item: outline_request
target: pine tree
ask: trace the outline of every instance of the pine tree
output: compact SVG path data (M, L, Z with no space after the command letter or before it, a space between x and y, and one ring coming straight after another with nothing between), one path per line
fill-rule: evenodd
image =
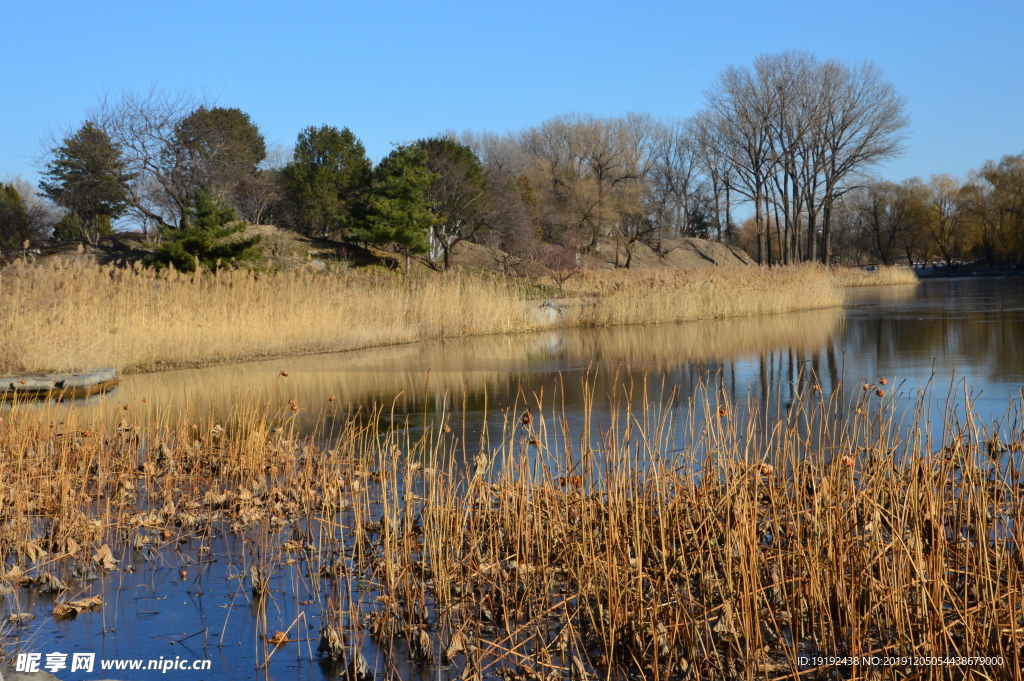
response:
M248 225L238 219L236 212L211 193L206 191L199 191L188 209L185 227L180 230L164 229L163 234L167 240L146 260L146 264L158 267L172 266L180 271L189 272L202 268L212 271L259 257L259 235L246 238L238 238Z
M203 187L228 200L232 199L243 182L258 172L258 166L266 157L266 144L263 136L247 114L238 108L209 107L201 106L183 119L175 126L173 143L180 157L180 174L187 176L198 186Z
M13 185L0 184L0 250L10 250L22 248L25 241L31 239L31 228L24 203L20 195Z
M398 148L382 161L374 171L373 186L368 217L364 226L354 231L358 239L380 245L392 245L405 254L407 274L409 269L411 255L429 252L428 232L437 220L427 198L427 189L436 176L426 165L427 157L425 150L412 146L403 146Z
M282 172L293 226L306 234L327 237L354 228L365 219L372 178L372 165L361 142L347 127L341 130L330 126L308 127L299 134L293 160Z
M123 214L127 206L126 184L134 177L127 170L119 147L113 143L106 133L91 122L87 122L73 135L65 139L62 145L52 150L53 157L44 171L45 179L40 185L46 195L59 205L69 210L75 216L62 222L66 229L58 229L58 237L71 238L85 238L92 241L112 232L113 221Z

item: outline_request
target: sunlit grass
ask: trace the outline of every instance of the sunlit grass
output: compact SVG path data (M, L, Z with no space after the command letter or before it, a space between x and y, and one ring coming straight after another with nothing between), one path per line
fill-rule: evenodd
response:
M878 266L870 271L863 268L853 267L837 267L832 270L833 274L844 287L874 286L883 285L911 285L919 283L919 279L913 269L905 266Z
M541 302L527 281L460 272L407 277L387 271L334 274L223 272L213 275L57 263L44 266L13 265L0 272L0 371L50 370L59 371L114 366L125 372L396 344L434 338L521 332L556 326L604 326L660 323L757 315L842 305L842 292L825 269L813 266L785 268L730 267L697 272L639 271L585 272L570 283L573 289L561 315L542 317L530 310Z

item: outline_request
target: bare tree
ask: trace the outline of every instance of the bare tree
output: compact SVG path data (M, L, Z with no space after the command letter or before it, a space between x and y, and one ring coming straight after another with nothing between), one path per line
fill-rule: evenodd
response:
M928 220L928 229L931 239L940 252L947 269L951 269L955 262L963 257L969 238L968 205L960 182L948 175L937 175L932 177L927 187L929 194L927 202Z
M667 234L694 236L692 229L695 214L706 202L708 192L708 179L701 172L699 145L686 124L677 121L659 126L653 135L649 176L650 192L650 208L659 234Z
M819 62L813 55L796 51L757 57L752 69L731 67L725 70L707 92L708 110L697 117L695 126L708 156L727 159L737 178L733 188L754 205L758 261L771 263L772 235L764 220L770 209L775 215L776 240L782 242L779 251L785 263L800 259L829 261L831 254L831 214L835 201L857 184L868 169L900 153L906 127L905 103L878 68L868 62L851 67L836 61Z
M189 203L199 188L208 189L247 214L252 212L254 199L262 208L255 211L261 215L267 204L267 194L276 192L268 174L261 173L259 165L267 155L264 140L248 115L237 109L215 107L204 97L187 92L173 93L153 87L147 91L125 90L118 94L107 95L87 115L121 150L133 179L127 183L129 214L144 225L155 224L175 229L184 227Z
M630 114L619 118L602 118L586 115L562 116L520 133L514 139L525 159L525 172L539 196L542 209L539 216L546 239L556 241L570 234L585 250L592 251L603 241L614 241L616 266L629 262L631 245L657 228L650 215L649 178L653 160L652 143L658 126L649 115Z
M694 145L695 160L703 174L710 189L714 208L714 227L719 241L731 235L732 228L731 205L731 188L733 183L734 173L728 156L723 153L724 145L716 137L718 132L713 116L707 111L703 111L687 121L688 135Z
M572 278L576 276L582 271L581 260L581 255L578 249L573 247L573 245L560 244L545 244L541 252L540 263L558 287L560 295L564 295L564 285Z
M188 162L188 154L176 141L176 128L181 120L204 104L204 100L189 93L170 93L154 87L145 92L126 90L117 95L108 95L87 115L122 149L129 171L136 177L128 186L129 210L138 221L177 228L184 226L188 205L197 181Z
M713 123L714 134L708 137L708 142L716 145L715 153L728 159L737 179L733 188L754 204L758 262L764 264L769 261L770 245L766 239L764 203L768 184L774 165L772 120L778 115L779 101L778 93L748 69L730 67L721 73L710 89L705 92Z
M906 101L897 94L894 86L883 78L881 69L869 62L850 67L832 60L822 66L824 88L818 129L824 150L823 179L823 223L821 260L828 263L831 255L831 214L833 203L844 191L843 184L883 162L902 153L909 121L905 112Z
M906 247L908 241L926 218L925 210L926 190L916 178L900 184L889 182L877 182L850 192L845 196L840 208L851 212L862 235L865 246L869 246L873 256L887 266L907 252Z
M255 172L244 176L235 191L236 204L242 218L254 224L263 224L265 220L281 217L273 215L274 209L283 200L285 192L281 171L291 160L291 151L278 146L269 149L266 157Z

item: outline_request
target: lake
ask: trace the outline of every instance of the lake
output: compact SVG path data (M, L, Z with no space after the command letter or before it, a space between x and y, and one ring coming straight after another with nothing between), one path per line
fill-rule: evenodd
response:
M474 447L488 428L493 433L525 409L564 416L571 430L581 428L589 404L599 416L608 405L623 400L638 406L670 400L682 423L691 404L699 404L707 385L739 408L753 395L766 414L784 411L798 396L819 385L822 395L856 395L865 381L878 386L882 377L908 406L927 385L939 402L951 392L960 403L970 400L976 413L988 421L1000 419L1024 388L1024 279L925 280L920 286L851 290L847 308L764 317L661 326L587 330L552 330L544 333L448 340L412 345L125 377L115 392L74 406L83 419L100 418L126 405L139 421L159 415L186 414L197 420L229 421L242 404L294 420L300 431L328 441L331 428L350 417L366 418L377 409L384 424L406 429L412 436L444 422ZM128 551L118 571L73 587L101 595L107 606L65 622L49 619L53 597L25 591L20 607L40 617L26 629L28 651L92 652L102 659L210 659L210 672L184 672L197 679L263 678L253 668L261 657L256 619L267 617L266 631L286 630L316 595L301 562L285 566L272 577L270 603L256 609L244 584L245 541L226 533L179 546L177 552ZM317 616L308 613L291 635L314 640L288 644L273 657L266 674L271 679L320 679L330 670L307 657L316 648ZM444 667L421 669L410 664L401 677L449 678ZM106 671L102 678L157 678L158 672Z

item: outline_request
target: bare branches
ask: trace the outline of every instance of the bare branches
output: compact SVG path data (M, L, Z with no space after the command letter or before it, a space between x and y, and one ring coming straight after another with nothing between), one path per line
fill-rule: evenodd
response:
M129 171L137 177L128 186L130 210L140 222L152 222L163 226L179 227L183 224L190 193L194 187L194 178L189 176L185 162L187 152L174 140L177 124L190 113L206 103L205 99L188 92L173 93L153 87L144 92L125 90L118 94L105 96L95 108L88 112L88 118L109 135L113 142L121 147Z
M831 253L831 210L836 199L856 184L855 179L867 170L901 152L908 121L903 100L874 64L866 63L850 67L835 60L820 62L810 54L795 51L757 57L752 69L729 67L706 93L709 109L698 117L697 127L708 157L727 159L737 178L733 188L754 205L760 262L772 263L774 251L765 218L769 202L780 217L785 230L777 249L785 262L819 259L828 263ZM801 225L806 225L806 239L799 239Z

